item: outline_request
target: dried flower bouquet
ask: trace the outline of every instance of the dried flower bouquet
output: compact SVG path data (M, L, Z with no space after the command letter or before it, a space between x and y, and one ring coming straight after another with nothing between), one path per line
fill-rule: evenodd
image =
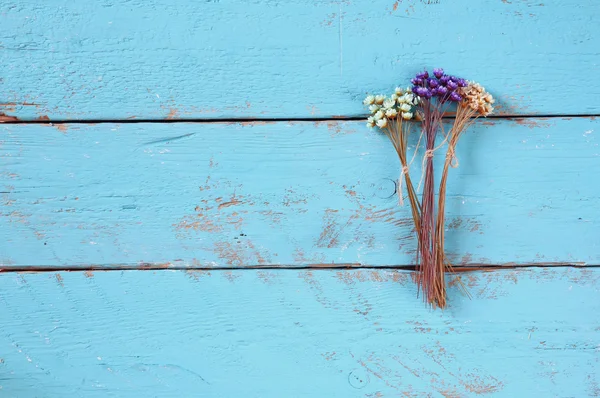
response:
M402 180L405 183L418 243L417 268L418 274L417 283L425 301L433 307L445 308L446 304L445 272L453 270L446 258L444 248L444 229L445 199L448 173L450 167L457 167L456 147L460 137L474 122L480 116L487 116L492 114L494 99L483 87L474 82L469 82L464 79L445 74L443 69L435 68L431 76L427 71L418 73L411 81L412 86L404 90L397 88L389 98L383 95L367 96L363 103L369 107L370 114L367 123L367 127L377 127L386 133L398 155L401 166L401 171L398 186L399 201L402 205ZM424 183L420 202L410 176L410 166L417 152L422 137L425 142L425 150L423 160ZM437 214L436 210L433 157L436 151L441 148L447 143L446 155L438 192ZM411 161L409 162L407 141L413 121L421 122L421 134ZM456 106L456 115L449 131L445 132L443 126L443 119L447 111ZM439 135L442 139L441 143L435 143Z

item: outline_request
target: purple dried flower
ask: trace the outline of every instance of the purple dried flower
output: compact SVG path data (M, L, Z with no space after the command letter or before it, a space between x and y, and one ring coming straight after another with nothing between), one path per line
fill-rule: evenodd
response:
M461 78L458 81L459 88L460 87L467 87L468 83L465 79Z
M438 81L435 79L431 78L428 80L428 84L430 88L436 88L438 85Z
M433 96L433 92L431 90L425 89L423 90L425 90L424 95L425 98L429 99Z
M453 80L449 80L447 84L448 89L453 90L457 89L459 85L458 84L458 83Z
M425 96L425 94L427 90L423 87L419 86L414 86L412 90L414 94L421 97Z
M456 102L458 102L462 100L462 97L456 92L452 92L450 96L450 100Z
M413 78L411 81L413 85L418 86L422 85L424 82L425 81L421 78Z
M443 76L439 78L439 80L440 84L445 85L447 84L450 79L451 78L447 75L443 75Z
M441 68L434 68L433 71L434 76L439 79L440 78L444 75L444 70Z
M439 97L443 97L444 96L448 93L448 89L446 87L442 86L438 86L436 90L436 92Z
M424 71L419 73L415 76L418 78L422 79L426 79L430 76L429 75L427 71Z

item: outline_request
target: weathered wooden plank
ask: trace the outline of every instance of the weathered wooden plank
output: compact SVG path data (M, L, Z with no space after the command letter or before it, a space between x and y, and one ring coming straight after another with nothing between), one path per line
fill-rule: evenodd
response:
M285 265L359 263L373 266L413 264L415 249L409 207L398 207L394 181L399 174L398 160L388 139L356 122L232 124L216 123L57 125L3 125L0 136L0 183L2 202L0 209L0 250L2 266L85 266L111 264L167 263L180 266L227 267L274 264ZM598 226L599 186L594 183L600 160L597 136L600 121L588 118L569 119L535 119L479 123L459 144L460 168L451 170L448 191L448 220L447 247L452 259L459 264L481 263L580 262L597 265L600 258ZM419 160L413 163L415 180L420 174Z
M481 81L500 101L503 114L599 114L600 82L590 77L600 73L600 56L595 39L600 31L595 19L600 9L597 1L563 0L550 1L448 0L375 0L367 2L316 0L308 6L303 0L207 1L184 0L176 2L160 0L101 1L25 0L5 3L0 15L1 113L24 120L47 118L54 120L143 118L148 119L209 118L322 117L363 114L360 102L366 91L388 91L424 67L444 66L453 73Z
M415 287L408 272L383 270L321 271L277 270L267 271L245 270L200 272L165 271L71 272L0 275L0 359L2 396L13 397L113 396L117 397L162 396L232 397L410 397L539 396L576 397L597 396L600 387L600 271L596 269L552 268L462 275L474 297L471 301L452 288L450 306L446 311L429 311L417 298Z

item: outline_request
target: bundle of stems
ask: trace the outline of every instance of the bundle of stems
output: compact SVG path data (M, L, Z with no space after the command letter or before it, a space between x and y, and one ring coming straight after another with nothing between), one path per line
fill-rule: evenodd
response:
M453 268L445 256L445 213L446 191L448 174L450 166L454 168L458 167L458 160L456 156L456 147L460 137L475 122L479 116L488 116L493 110L492 104L494 103L493 97L485 91L485 89L476 83L471 82L464 88L458 89L462 98L457 107L456 116L453 124L446 138L448 146L447 149L439 187L438 200L438 209L435 233L435 240L437 245L436 256L435 260L437 269L444 269L452 272ZM465 286L461 282L459 284L468 296Z
M433 307L445 308L446 304L445 277L443 268L439 268L436 262L438 248L436 244L435 225L435 201L434 178L433 156L435 149L435 141L438 130L441 126L443 111L439 104L434 104L431 99L422 99L421 104L423 112L423 129L425 137L424 173L425 173L422 196L421 209L421 220L419 236L419 249L421 261L418 265L418 271L417 280L419 289L423 294L424 300Z
M448 145L439 187L438 200L438 209L435 233L435 239L437 247L435 261L436 265L435 269L452 272L454 271L452 264L447 259L445 255L445 212L446 190L449 167L458 167L458 161L455 154L456 145L461 135L475 120L473 116L477 113L470 108L459 105L457 109L456 117L455 121L446 138ZM463 284L458 284L468 296L468 292Z
M415 226L415 230L418 236L420 229L421 208L416 191L412 182L409 171L410 164L408 160L407 152L408 148L408 138L411 128L411 124L403 120L399 114L398 117L389 121L388 126L384 131L391 141L398 155L402 169L399 179L397 194L402 205L402 180L404 177L413 220ZM420 143L420 138L415 149L415 155Z

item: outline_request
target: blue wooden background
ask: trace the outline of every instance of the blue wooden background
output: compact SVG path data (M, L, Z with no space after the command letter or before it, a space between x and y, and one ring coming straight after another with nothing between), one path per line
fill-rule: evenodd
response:
M283 1L99 0L0 1L0 326L0 397L138 397L142 396L255 397L575 397L600 396L600 190L596 184L600 163L600 95L599 4L595 1L465 0ZM398 160L388 139L365 127L361 100L367 92L389 91L419 70L436 66L482 83L498 98L498 117L480 121L462 139L458 149L460 165L448 178L447 248L473 298L462 295L455 276L449 278L450 305L446 311L431 311L418 298L411 272L400 269L413 265L415 248L408 208L398 206L395 182L399 173Z

